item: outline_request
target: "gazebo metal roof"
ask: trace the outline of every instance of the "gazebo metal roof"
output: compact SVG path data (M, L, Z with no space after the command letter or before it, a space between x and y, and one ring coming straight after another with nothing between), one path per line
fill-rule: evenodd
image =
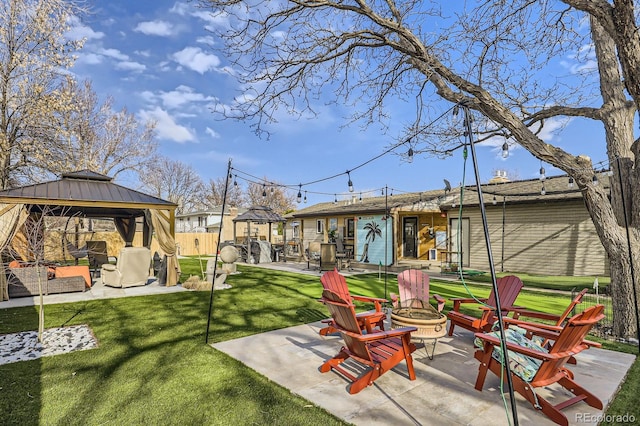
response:
M15 204L19 203L32 205L31 211L36 211L44 206L53 206L68 216L79 214L89 217L136 217L143 216L146 209L163 209L176 210L177 204L113 183L112 178L89 170L63 174L58 180L9 189L0 191L0 203Z
M245 212L233 219L233 222L241 222L264 223L269 223L286 222L286 219L281 216L277 213L273 211L270 207L264 206L252 206Z

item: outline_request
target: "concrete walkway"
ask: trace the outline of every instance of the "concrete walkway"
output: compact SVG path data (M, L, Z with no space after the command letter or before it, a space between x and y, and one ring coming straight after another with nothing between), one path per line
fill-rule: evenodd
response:
M238 360L277 383L348 422L358 425L468 425L491 426L513 424L511 407L506 407L500 395L498 378L489 372L483 392L478 392L474 388L479 362L473 358L472 334L464 330L456 331L452 337L441 338L437 343L433 361L426 356L425 348L420 346L414 354L414 367L418 379L409 381L404 361L375 381L373 385L354 395L347 393L348 382L334 372L320 373L318 369L323 362L336 354L344 342L339 336L322 337L318 333L322 323L312 323L218 343L211 346ZM612 398L636 356L600 349L590 349L578 354L578 364L572 367L576 381L597 395L606 406ZM596 425L602 412L582 402L563 410L571 425ZM554 425L545 415L536 410L517 394L517 410L519 425ZM553 402L567 399L568 392L556 384L536 392ZM504 395L508 403L509 393Z

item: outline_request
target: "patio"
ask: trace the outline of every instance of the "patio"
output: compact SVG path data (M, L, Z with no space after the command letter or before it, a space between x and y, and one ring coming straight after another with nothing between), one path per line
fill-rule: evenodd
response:
M416 381L408 380L406 366L404 362L375 381L373 385L352 396L347 391L347 381L334 372L320 373L318 369L323 362L337 353L342 345L342 339L337 335L322 337L317 333L323 324L319 322L264 333L211 345L238 360L277 383L348 422L358 425L487 425L510 424L511 408L504 406L499 394L499 381L495 375L488 375L484 390L478 393L474 388L479 362L473 358L472 334L464 330L456 331L453 336L441 338L436 345L434 360L429 360L422 345L413 355ZM635 359L633 355L599 349L590 349L579 353L577 365L571 367L578 382L597 395L606 407ZM602 412L581 402L563 411L572 425L597 425ZM521 425L554 425L543 413L536 412L529 403L517 395L518 420ZM538 392L550 401L566 399L565 391L556 384ZM508 404L509 395L504 394Z

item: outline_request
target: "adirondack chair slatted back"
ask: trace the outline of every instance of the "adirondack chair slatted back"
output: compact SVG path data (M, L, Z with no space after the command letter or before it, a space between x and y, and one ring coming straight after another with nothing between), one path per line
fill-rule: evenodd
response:
M344 276L335 269L331 271L328 271L322 275L320 280L324 289L329 290L338 295L341 299L350 303L352 299Z
M501 306L509 307L513 305L523 286L522 281L518 277L511 275L500 277L497 281L497 285ZM487 305L494 307L496 306L496 296L492 288L492 290L486 302Z
M588 287L579 292L569 305L566 310L562 313L558 319L557 323L554 325L561 326L573 311L576 306L581 302L584 295L588 292Z
M330 290L325 289L322 294L323 302L327 307L333 320L338 327L355 334L362 335L356 316L354 305L340 296L340 295ZM356 339L345 333L341 333L344 341L346 345L353 354L365 360L372 361L373 359L366 344L360 340Z
M410 269L402 272L397 276L400 301L400 306L405 307L422 307L423 305L428 303L429 295L429 286L430 280L429 275L420 270L414 269Z
M588 346L582 342L593 326L604 317L604 305L595 305L576 315L569 319L563 328L555 342L549 351L550 354L562 354L564 355L551 361L543 362L532 382L532 386L544 386L557 381L559 377L563 375L563 368L571 356Z

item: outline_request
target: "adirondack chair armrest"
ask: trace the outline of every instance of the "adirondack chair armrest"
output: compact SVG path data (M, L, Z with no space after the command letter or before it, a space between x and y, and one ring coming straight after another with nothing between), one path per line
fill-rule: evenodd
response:
M352 299L355 300L362 302L369 303L373 303L375 306L377 312L381 311L382 302L383 303L389 302L387 301L389 300L382 298L377 298L362 296L355 295L351 295Z
M399 295L398 295L394 293L390 293L390 297L393 307L398 307L399 301Z
M446 302L446 299L441 296L437 294L432 295L432 296L437 303L437 310L438 312L442 312Z
M517 308L513 310L513 318L518 319L521 317L542 319L556 322L560 320L560 315L542 312L535 311L531 311L526 309L521 309Z
M513 324L523 328L523 329L532 331L533 332L537 331L540 332L551 332L557 334L562 330L562 326L558 326L550 324L538 323L534 323L524 320L513 318L507 317L503 317L503 321L508 324Z
M454 305L453 309L454 311L458 311L461 303L472 303L485 302L489 299L487 298L481 298L477 299L471 298L454 298L450 300L452 300Z
M340 328L339 331L346 335L363 342L369 342L388 338L393 337L397 337L402 336L409 333L417 331L417 327L403 327L401 328L396 328L391 330L375 332L374 333L362 334L354 333Z

